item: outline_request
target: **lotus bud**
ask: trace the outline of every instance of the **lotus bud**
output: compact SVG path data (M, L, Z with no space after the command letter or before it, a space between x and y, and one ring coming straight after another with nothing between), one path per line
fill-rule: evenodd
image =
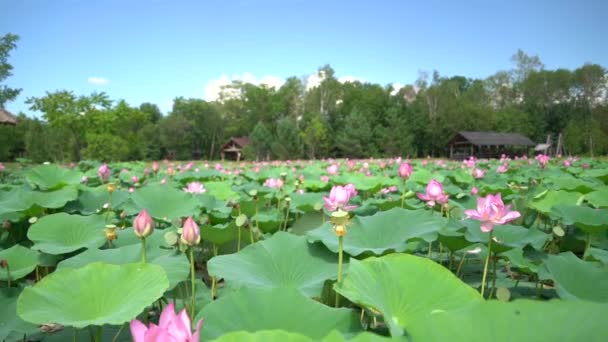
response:
M407 179L411 176L412 172L412 168L411 166L408 162L404 162L399 166L398 173L399 177L403 179Z
M139 179L136 175L135 175L131 177L131 181L133 184L138 183Z
M107 164L103 164L98 168L98 172L97 173L99 177L102 181L103 182L107 181L109 179L111 172Z
M117 189L116 184L112 183L108 183L106 186L107 191L111 194L112 193Z
M134 233L140 238L144 238L148 236L153 232L154 228L154 221L148 213L146 209L142 209L142 210L135 219L133 223Z
M198 226L191 216L186 219L182 228L181 241L185 244L191 246L199 243L201 238L200 235L200 230Z
M113 241L117 239L117 227L114 225L106 225L105 229L104 229L107 241Z

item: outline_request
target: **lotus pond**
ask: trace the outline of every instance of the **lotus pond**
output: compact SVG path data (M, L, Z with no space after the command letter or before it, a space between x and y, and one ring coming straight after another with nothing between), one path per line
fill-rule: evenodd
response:
M13 165L0 168L0 341L13 341L384 341L608 341L608 159L550 159L544 157L457 161L384 159L225 163L190 162L118 163L107 165L90 161L69 165Z

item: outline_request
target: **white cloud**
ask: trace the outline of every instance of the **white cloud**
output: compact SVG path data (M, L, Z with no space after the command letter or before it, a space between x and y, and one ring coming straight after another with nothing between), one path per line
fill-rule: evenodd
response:
M392 96L396 95L399 91L399 90L405 86L404 84L397 82L393 83L392 82L393 91L391 93Z
M213 101L218 100L222 91L229 97L234 96L238 96L238 93L234 91L222 90L222 87L232 84L233 81L240 81L244 83L250 83L256 85L264 84L272 88L278 89L285 83L284 79L276 76L268 75L262 77L258 79L256 76L248 72L244 72L243 74L234 74L230 77L224 73L219 78L209 80L204 90L204 99L207 101Z
M92 85L103 86L109 84L110 80L106 78L102 77L101 77L92 76L87 79L88 83Z

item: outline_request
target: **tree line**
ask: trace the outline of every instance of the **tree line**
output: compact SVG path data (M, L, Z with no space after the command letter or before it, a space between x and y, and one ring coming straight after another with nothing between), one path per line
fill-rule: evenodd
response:
M193 159L219 159L222 145L231 137L248 136L251 142L244 151L247 159L282 159L340 157L360 158L389 156L438 157L447 155L447 143L455 132L463 130L482 131L519 132L538 142L544 142L547 136L563 134L566 152L570 154L608 154L608 75L605 67L595 64L585 64L574 70L561 69L547 70L538 56L530 56L520 50L512 57L513 69L499 71L483 80L458 76L443 76L437 71L420 73L415 83L396 89L392 86L357 81L339 82L331 65L322 66L317 72L320 82L317 87L307 87L305 78L291 77L279 88L234 81L223 89L217 101L178 97L174 99L172 109L164 116L156 105L148 102L135 107L123 100L111 100L106 93L76 94L68 90L48 92L43 96L27 98L26 103L41 115L34 117L19 113L17 126L0 126L0 160L23 158L36 162L93 159L108 161L145 160L168 158L184 160ZM18 36L6 35L0 40L0 107L15 98L20 91L4 84L13 69L8 60L11 49L15 48Z

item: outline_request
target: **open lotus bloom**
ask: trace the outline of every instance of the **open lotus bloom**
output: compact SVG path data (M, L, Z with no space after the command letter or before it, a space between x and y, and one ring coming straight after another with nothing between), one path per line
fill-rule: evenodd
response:
M183 188L183 191L190 193L197 194L201 194L206 192L206 190L201 182L191 182L187 184L187 187Z
M276 179L272 178L268 178L263 185L272 188L280 188L284 185L283 181L279 178Z
M522 216L518 211L511 211L511 205L505 206L501 197L501 192L495 195L489 194L484 198L481 197L477 199L477 210L465 210L465 215L471 219L481 221L481 230L484 232L488 232L492 231L495 225L502 225Z
M340 185L332 187L330 192L329 197L323 197L325 204L326 209L330 211L335 211L339 209L347 211L356 208L356 206L348 205L348 203L352 197L356 196L357 193L353 184L349 184L344 187Z
M429 183L426 188L426 193L418 193L416 194L419 199L426 201L428 206L433 207L436 203L443 204L447 203L448 199L448 195L444 194L442 184L434 179L432 179Z
M134 342L198 342L200 339L200 331L203 320L199 320L196 327L196 331L192 333L190 320L184 308L179 314L175 314L174 304L172 303L165 307L160 317L159 324L150 323L148 327L137 319L130 322L130 329Z

